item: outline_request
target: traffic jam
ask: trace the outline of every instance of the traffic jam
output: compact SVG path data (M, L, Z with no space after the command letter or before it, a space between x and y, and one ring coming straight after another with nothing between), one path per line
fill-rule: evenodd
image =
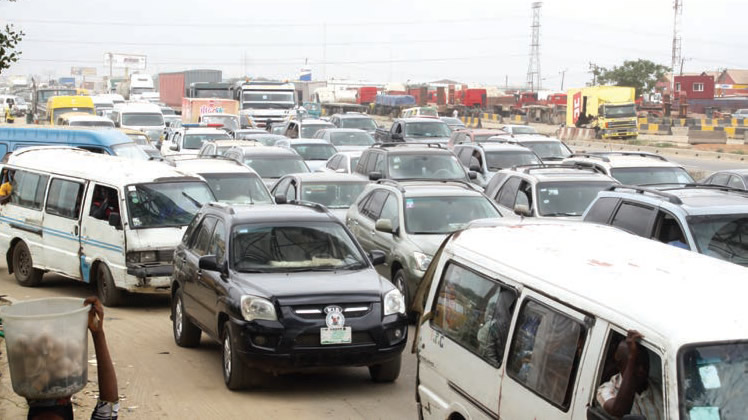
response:
M0 400L0 418L263 418L534 419L723 420L748 418L748 318L743 307L748 288L748 168L743 126L748 126L748 86L737 83L738 70L694 77L712 82L708 106L683 92L688 75L662 74L647 88L604 79L562 90L544 90L534 83L518 88L450 81L385 83L312 78L309 66L289 78L231 77L218 66L151 73L144 55L105 53L106 76L94 79L96 68L57 78L17 74L0 67L0 249L6 255L0 281Z

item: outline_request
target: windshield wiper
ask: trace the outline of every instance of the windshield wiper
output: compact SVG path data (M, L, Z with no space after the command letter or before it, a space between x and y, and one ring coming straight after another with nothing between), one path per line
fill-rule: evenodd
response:
M334 271L338 269L338 267L297 267L293 268L288 268L282 271L287 272L323 272Z
M185 192L182 192L182 195L192 202L196 207L201 208L203 204L198 201Z
M240 269L236 270L241 273L267 273L270 271L265 270L255 269Z
M563 212L554 212L550 213L542 214L544 216L548 217L567 216L580 216L580 214Z

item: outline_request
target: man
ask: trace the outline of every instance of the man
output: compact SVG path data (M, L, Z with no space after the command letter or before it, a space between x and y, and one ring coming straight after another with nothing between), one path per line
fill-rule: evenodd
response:
M608 381L600 386L597 391L597 400L607 414L620 418L627 414L644 416L649 420L664 420L664 414L662 396L662 392L649 382L649 361L648 352L637 342L644 337L639 332L632 330L627 333L626 339L619 344L614 356L619 372Z
M97 362L97 369L99 389L99 400L91 416L91 420L101 420L105 419L114 420L118 418L119 403L118 398L118 391L116 375L106 342L103 327L103 307L100 301L95 297L85 298L84 305L91 305L88 317L88 326L93 339ZM57 400L28 400L29 408L27 420L73 420L73 409L70 397Z

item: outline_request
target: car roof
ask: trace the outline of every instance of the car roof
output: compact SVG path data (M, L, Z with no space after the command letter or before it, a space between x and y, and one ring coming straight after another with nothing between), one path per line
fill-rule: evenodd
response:
M104 121L113 123L111 119L101 116L92 115L88 114L82 115L63 115L67 120L71 122L78 121Z
M731 174L744 176L748 176L748 168L742 168L738 169L722 170L716 172L712 174L712 176L716 174Z
M368 134L367 131L361 129L351 128L339 128L335 127L337 128L330 128L319 130L321 131L335 133L341 132L344 133L348 132L351 133L364 133Z
M526 152L533 153L531 149L521 145L512 143L499 143L481 142L476 143L460 143L455 145L455 148L462 147L483 148L484 151L522 151Z
M354 151L340 151L336 153L332 156L341 155L347 156L350 158L360 157L363 153L363 150L358 150Z
M369 119L373 119L370 115L361 113L342 113L333 115L334 116L343 119L359 119L364 118Z
M403 181L384 180L372 185L383 186L399 189L407 197L423 197L446 196L471 196L482 197L483 195L470 184L454 181L418 180L409 181L405 180Z
M185 133L185 135L190 134L224 134L228 136L228 133L222 129L210 127L182 127Z
M381 150L391 154L439 154L454 155L451 151L441 147L429 147L428 144L422 143L402 143L392 147L376 147L377 145L364 150Z
M319 119L304 119L300 121L298 120L292 120L303 125L326 125L334 127L334 125L328 121L323 120Z
M205 142L207 143L211 143L217 146L227 146L231 147L235 146L244 147L242 146L251 147L255 147L261 145L257 142L251 140L243 139L220 139L216 140L214 139L210 139Z
M131 103L117 104L115 105L114 109L121 112L154 112L161 113L161 107L155 104L144 102L129 102Z
M232 159L212 157L197 157L193 155L184 155L184 158L168 158L167 162L173 166L181 170L197 174L210 173L255 173L255 171L243 164Z
M270 156L282 156L301 157L294 150L282 147L272 146L249 146L244 145L240 146L235 146L231 149L241 149L243 154L246 156L249 155L255 156L259 155Z
M503 130L499 129L475 129L468 128L464 129L461 129L457 131L469 132L475 135L508 135L509 133Z
M645 167L682 167L674 162L669 161L658 155L647 156L646 154L589 154L591 155L573 156L564 159L570 161L594 163L612 168Z
M539 182L566 181L585 181L618 182L610 177L593 170L563 167L553 167L531 166L527 166L500 170L499 173L504 173L509 175L516 174L522 174L534 178Z
M315 205L296 205L292 204L274 205L246 205L239 204L230 206L233 211L232 219L234 225L239 224L272 223L280 223L300 221L315 222L332 222L340 224L340 222L333 214L328 211L322 211L323 206Z
M520 124L504 124L503 127L503 129L507 129L507 128L511 129L518 128L530 128L536 131L532 126Z
M297 178L304 182L345 182L366 183L370 182L360 176L352 174L331 172L311 172L307 173L299 173L286 176L292 176Z
M748 214L748 192L735 190L731 191L725 187L689 185L690 186L663 187L655 190L650 187L645 187L619 186L615 190L601 192L599 196L618 197L625 197L631 200L636 201L653 203L662 202L665 207L677 206L690 215L731 214Z
M332 144L326 140L313 138L300 138L296 139L289 139L289 144L293 146L294 145L325 145L332 146Z
M409 123L438 123L445 124L444 121L440 120L439 118L431 117L411 117L409 118L401 118L396 121L399 121Z
M625 328L636 329L646 337L667 342L675 351L683 344L748 338L748 319L745 315L745 297L748 293L745 268L598 224L526 219L522 222L496 221L495 226L473 227L455 235L445 251L446 255L454 253L464 260L472 261L493 273L520 276L526 287L536 290L561 302Z

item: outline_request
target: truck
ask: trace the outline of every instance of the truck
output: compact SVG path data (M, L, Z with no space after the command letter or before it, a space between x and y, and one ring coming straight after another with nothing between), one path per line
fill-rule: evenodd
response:
M529 122L543 123L548 124L561 124L566 120L567 98L567 93L549 93L543 98L534 103L528 103L523 105L522 109L527 116Z
M415 106L416 100L414 96L410 95L401 95L377 94L375 98L373 113L377 115L388 115L394 118L400 115L400 112L404 109Z
M319 103L325 115L332 115L337 113L354 112L365 112L366 106L357 103L358 91L356 88L347 88L339 86L328 86L316 89L313 94L313 102Z
M576 89L570 89L567 94L566 126L570 127L591 128L596 131L596 137L604 139L611 138L631 138L635 139L638 135L637 117L635 101L635 88L631 87L609 86L595 86Z
M296 105L296 93L294 83L279 81L256 81L246 81L242 83L234 90L235 94L235 98L241 105L242 114L250 116L255 122L258 127L265 127L269 121L271 123L278 123L289 119Z
M135 73L130 75L130 78L121 83L117 86L117 92L127 100L129 100L132 95L140 95L146 92L156 92L152 78L150 75L141 73Z
M199 69L176 72L158 73L158 88L160 95L160 100L168 106L177 108L181 106L183 97L191 97L222 98L231 99L230 92L230 85L225 83L225 94L221 94L217 92L210 91L203 95L198 96L196 91L190 91L191 85L201 83L220 83L222 80L222 70Z
M211 98L189 98L185 97L182 101L182 123L195 123L199 122L200 116L204 114L211 114L222 113L239 115L239 102L231 99Z
M378 88L374 86L363 86L358 88L358 91L356 97L356 103L360 105L369 105L375 102L376 97L378 92Z

